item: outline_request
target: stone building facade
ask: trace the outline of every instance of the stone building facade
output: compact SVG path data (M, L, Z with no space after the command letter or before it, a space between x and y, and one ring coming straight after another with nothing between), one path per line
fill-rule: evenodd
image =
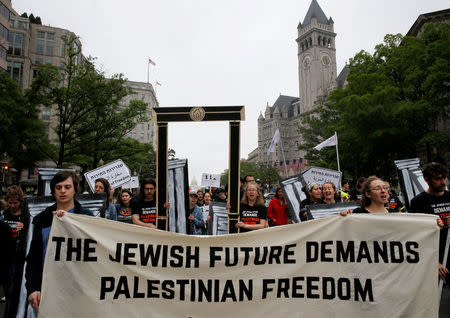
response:
M321 98L326 98L331 90L344 85L348 71L346 66L338 77L336 73L336 56L334 23L331 17L328 19L316 0L312 1L303 21L297 27L298 35L297 41L298 53L299 97L280 95L272 106L267 105L264 114L261 113L258 119L258 148L254 151L259 155L251 157L251 161L260 161L277 167L281 176L291 176L297 174L305 168L304 152L299 150L300 137L298 130L300 123L300 114L312 110L316 101ZM277 128L279 129L281 140L275 147L275 152L268 154L268 149Z

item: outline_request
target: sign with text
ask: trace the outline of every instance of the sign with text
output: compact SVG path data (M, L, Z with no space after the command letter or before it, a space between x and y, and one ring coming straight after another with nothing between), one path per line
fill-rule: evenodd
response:
M321 185L326 182L333 182L336 188L340 188L341 182L342 172L328 169L324 168L315 167L311 167L302 173L302 177L307 184L310 185L317 184Z
M118 187L130 181L131 177L130 170L121 159L119 159L107 164L85 173L84 176L89 185L92 192L94 192L95 184L95 180L99 178L104 178L108 180L112 188Z
M201 186L204 187L220 187L220 174L215 174L203 173L202 176Z
M122 184L121 188L122 187L124 189L132 189L139 188L139 177L137 176L132 176L130 180L126 183Z
M337 312L341 317L438 317L437 284L438 240L439 230L434 216L397 214L336 216L303 223L270 228L241 234L220 236L189 236L85 216L67 214L60 218L54 216L44 267L41 304L38 317L54 317L56 312L60 317L129 317L144 317L150 315L156 317L216 317L217 313L232 317L335 317Z

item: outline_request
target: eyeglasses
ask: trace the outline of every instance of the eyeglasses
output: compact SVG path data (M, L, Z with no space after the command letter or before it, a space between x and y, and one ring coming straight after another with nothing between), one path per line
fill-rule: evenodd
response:
M144 188L144 191L150 191L154 190L154 188Z
M386 186L381 187L379 186L376 187L371 189L371 190L376 191L383 191L381 190L389 191L390 189L390 187Z

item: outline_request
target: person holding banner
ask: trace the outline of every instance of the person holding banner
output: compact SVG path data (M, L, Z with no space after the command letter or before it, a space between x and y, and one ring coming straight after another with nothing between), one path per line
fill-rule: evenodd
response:
M151 228L156 228L156 218L157 214L156 203L156 184L155 180L151 179L143 179L140 190L140 198L136 201L132 202L132 220L133 224L139 225Z
M422 170L424 178L428 186L427 190L417 195L411 200L410 209L412 213L421 213L437 215L445 227L441 228L439 242L439 258L438 273L442 280L448 285L450 284L450 257L448 257L444 267L444 255L450 221L450 192L446 188L449 171L446 166L436 162L432 162L425 165Z
M41 294L42 275L45 256L54 214L61 218L66 213L72 213L93 216L92 212L88 209L82 207L75 197L79 190L79 180L75 172L69 170L65 170L57 173L53 178L50 183L51 192L56 201L56 203L34 217L33 222L34 226L32 239L29 253L27 257L26 274L26 285L28 297L28 301L34 310L39 310Z
M242 232L246 232L254 230L262 229L266 226L267 212L261 192L260 192L258 184L254 182L248 182L245 193L240 206L240 221L236 223L236 227Z
M198 196L197 191L193 190L189 192L189 194L190 210L187 218L190 223L190 234L197 235L204 235L206 227L205 226L205 222L203 218L203 215L202 208L197 205Z
M117 219L117 212L116 208L112 202L111 188L110 184L107 179L103 178L99 178L95 180L95 193L107 193L106 210L102 208L101 214L102 217L106 217L107 219L116 221Z
M132 194L130 190L128 189L123 189L119 192L118 199L118 204L115 205L117 212L117 221L128 223L132 224L131 208L130 203L132 198Z
M269 224L271 226L285 225L288 224L288 207L287 203L284 198L283 192L279 184L276 188L275 197L270 201L267 213Z

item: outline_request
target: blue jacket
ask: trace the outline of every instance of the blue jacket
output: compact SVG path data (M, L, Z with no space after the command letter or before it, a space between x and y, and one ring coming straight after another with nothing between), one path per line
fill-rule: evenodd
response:
M48 228L51 228L53 217L53 211L56 211L57 207L55 202L55 204L47 208L33 218L33 224L34 226L31 244L29 252L27 256L26 273L25 272L27 296L36 291L40 291L41 289L43 269L43 260L45 256L46 247L43 242L47 242L48 238L43 236L43 233L46 229L49 234ZM92 212L89 209L83 208L79 202L75 200L74 214L81 214L93 216Z
M194 216L194 221L191 222L191 233L195 235L202 235L203 233L204 224L203 217L202 209L199 206L195 205L194 210L192 213Z

